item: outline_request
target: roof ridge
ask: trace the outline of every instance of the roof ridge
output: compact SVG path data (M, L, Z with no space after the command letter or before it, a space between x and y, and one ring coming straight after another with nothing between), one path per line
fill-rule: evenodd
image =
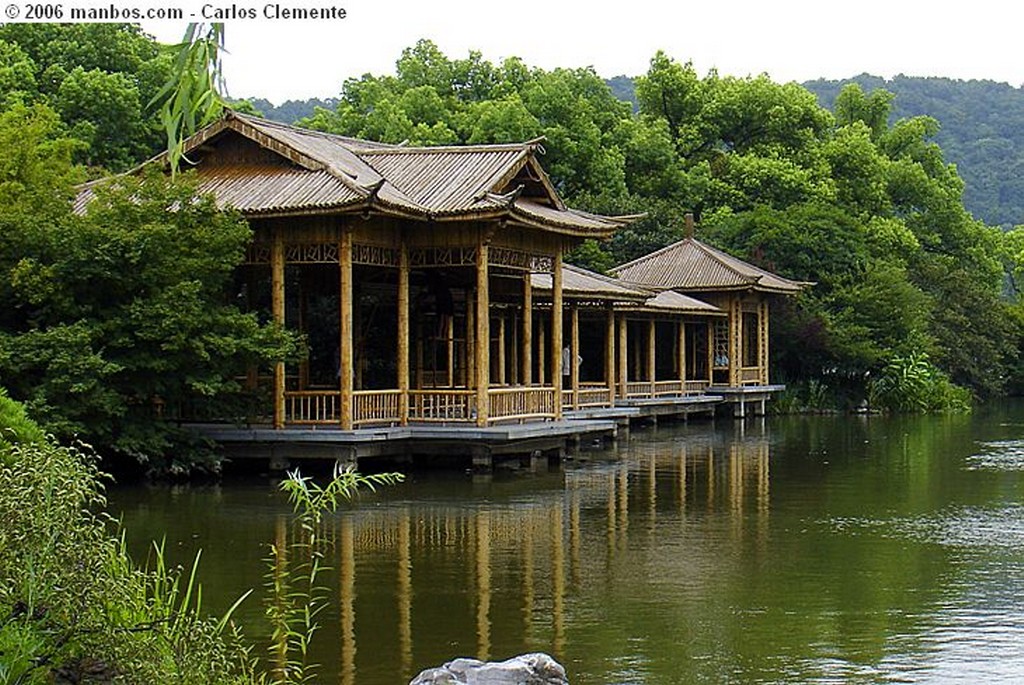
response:
M713 247L694 238L691 238L696 248L704 252L709 256L716 260L720 265L737 275L743 280L753 284L758 282L762 276L751 276L744 273L732 262L739 261L760 271L760 269L723 251Z
M630 261L611 268L610 271L614 272L618 272L655 257L680 246L688 241L693 241L693 238L684 238L684 239L676 241L659 249L636 258Z
M353 150L356 154L373 156L382 155L391 155L447 153L474 153L487 152L530 151L537 146L531 141L520 143L479 144L465 145L421 146L403 146L368 148L364 149L357 148Z

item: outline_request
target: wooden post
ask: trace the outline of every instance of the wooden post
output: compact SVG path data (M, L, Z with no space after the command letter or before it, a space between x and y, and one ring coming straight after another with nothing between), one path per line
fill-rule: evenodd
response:
M730 302L729 315L729 369L728 374L730 387L737 387L741 385L740 370L742 363L742 305L739 297L733 296Z
M624 313L619 315L619 339L618 348L619 376L619 399L626 399L628 396L628 329L626 316Z
M563 338L563 259L561 246L559 246L553 259L552 286L552 327L551 364L552 384L554 388L554 403L555 419L559 421L562 417L562 395L563 379L562 360Z
M466 311L465 321L466 329L467 367L467 374L465 386L467 389L475 386L476 380L476 363L475 302L472 293L467 291L465 307Z
M521 381L524 386L532 385L532 348L533 342L532 329L533 325L532 310L533 306L531 274L528 270L524 275L523 294L523 312L521 356Z
M273 321L282 328L285 326L285 260L283 235L279 229L275 229L271 251L272 309ZM283 429L285 422L285 389L286 375L285 364L282 360L274 365L273 424L274 429Z
M714 368L715 340L714 329L715 325L713 321L709 321L706 325L707 347L707 370L709 385L714 379Z
M677 322L677 350L678 376L681 383L681 389L684 393L686 389L685 384L687 378L686 373L686 332L684 319Z
M488 265L489 247L482 233L478 242L476 260L476 328L475 333L476 401L477 417L476 422L478 426L487 426L489 417L490 352L489 276Z
M547 341L545 322L545 318L541 317L538 321L538 384L545 385L546 379L546 362L547 358L546 349L546 339Z
M506 367L506 326L505 311L499 310L497 339L497 381L499 385L503 386L507 384Z
M445 315L446 364L446 369L447 387L455 387L455 354L454 331L454 313Z
M615 314L613 306L609 305L606 316L605 355L605 378L608 389L608 401L610 405L614 404L615 394Z
M417 320L416 329L416 378L415 385L416 389L424 389L424 365L425 361L424 350L423 329L422 320Z
M572 405L574 410L579 409L579 397L580 381L579 374L580 370L579 325L579 309L577 303L573 302L571 306L570 323L571 328L570 335L570 379L572 394Z
M648 347L647 372L650 385L650 394L652 398L656 395L656 344L657 340L656 333L656 320L652 317L648 323Z
M408 425L409 407L410 316L409 308L410 302L410 270L407 246L403 238L399 247L399 268L397 290L397 366L399 398L399 419L400 425Z
M339 309L339 343L340 401L340 422L342 430L351 430L353 426L354 361L353 310L352 235L346 227L342 227L339 242L339 282L340 286Z
M760 374L761 385L769 385L769 326L770 320L769 303L766 298L760 303L759 312L759 344L758 348L759 362L761 367Z

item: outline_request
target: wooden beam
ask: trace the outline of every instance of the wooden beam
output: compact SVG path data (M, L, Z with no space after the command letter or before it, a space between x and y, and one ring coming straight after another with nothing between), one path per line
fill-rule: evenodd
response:
M410 340L410 269L407 245L403 237L400 243L399 250L399 267L397 291L397 366L399 397L399 417L400 425L407 425L409 416Z
M525 272L523 281L523 311L521 357L521 381L523 385L528 386L532 384L532 370L533 320L532 313L533 305L531 277L530 272Z
M283 235L279 229L275 228L271 247L272 315L274 322L283 329L285 325L285 260ZM285 423L285 393L286 371L284 361L278 361L274 367L273 412L273 428L282 429Z
M563 260L561 247L559 247L554 256L552 278L552 327L551 364L552 384L554 388L554 400L555 419L559 421L562 417L562 399L561 395L563 384L562 361L563 337Z
M351 430L353 426L354 358L353 283L352 246L352 235L348 227L342 227L339 242L339 285L340 289L339 306L339 366L340 398L340 425L343 430Z
M478 241L476 260L476 320L475 341L476 393L477 417L476 422L478 426L487 426L489 418L490 350L490 326L489 275L488 265L489 247L482 232Z

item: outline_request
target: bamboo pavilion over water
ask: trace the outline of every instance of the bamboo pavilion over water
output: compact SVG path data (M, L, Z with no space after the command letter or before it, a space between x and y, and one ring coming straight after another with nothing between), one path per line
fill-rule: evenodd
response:
M611 408L635 401L702 396L713 386L768 386L768 294L792 294L804 285L777 277L690 239L615 269L616 279L563 264L563 253L587 238L604 239L637 218L600 216L566 207L538 160L540 140L514 144L432 147L387 145L294 127L232 112L185 141L185 154L196 170L200 191L213 194L219 204L237 209L249 222L255 236L237 283L251 309L264 309L279 324L305 333L309 349L304 361L250 373L249 387L269 386L272 399L264 413L271 428L331 426L348 432L375 426L458 425L485 427L501 422L551 421L588 408ZM80 211L92 197L87 186L76 200Z

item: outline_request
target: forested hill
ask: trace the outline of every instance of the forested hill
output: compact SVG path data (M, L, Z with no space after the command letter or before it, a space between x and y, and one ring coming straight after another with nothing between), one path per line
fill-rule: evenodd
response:
M849 83L857 83L867 92L881 88L894 94L891 114L892 120L924 114L939 121L940 127L934 138L941 147L948 162L955 163L965 183L965 206L977 217L992 225L1010 226L1024 224L1024 89L992 81L962 81L945 78L898 76L889 80L866 74L842 81L816 80L803 85L817 95L822 105L830 109L843 86Z

